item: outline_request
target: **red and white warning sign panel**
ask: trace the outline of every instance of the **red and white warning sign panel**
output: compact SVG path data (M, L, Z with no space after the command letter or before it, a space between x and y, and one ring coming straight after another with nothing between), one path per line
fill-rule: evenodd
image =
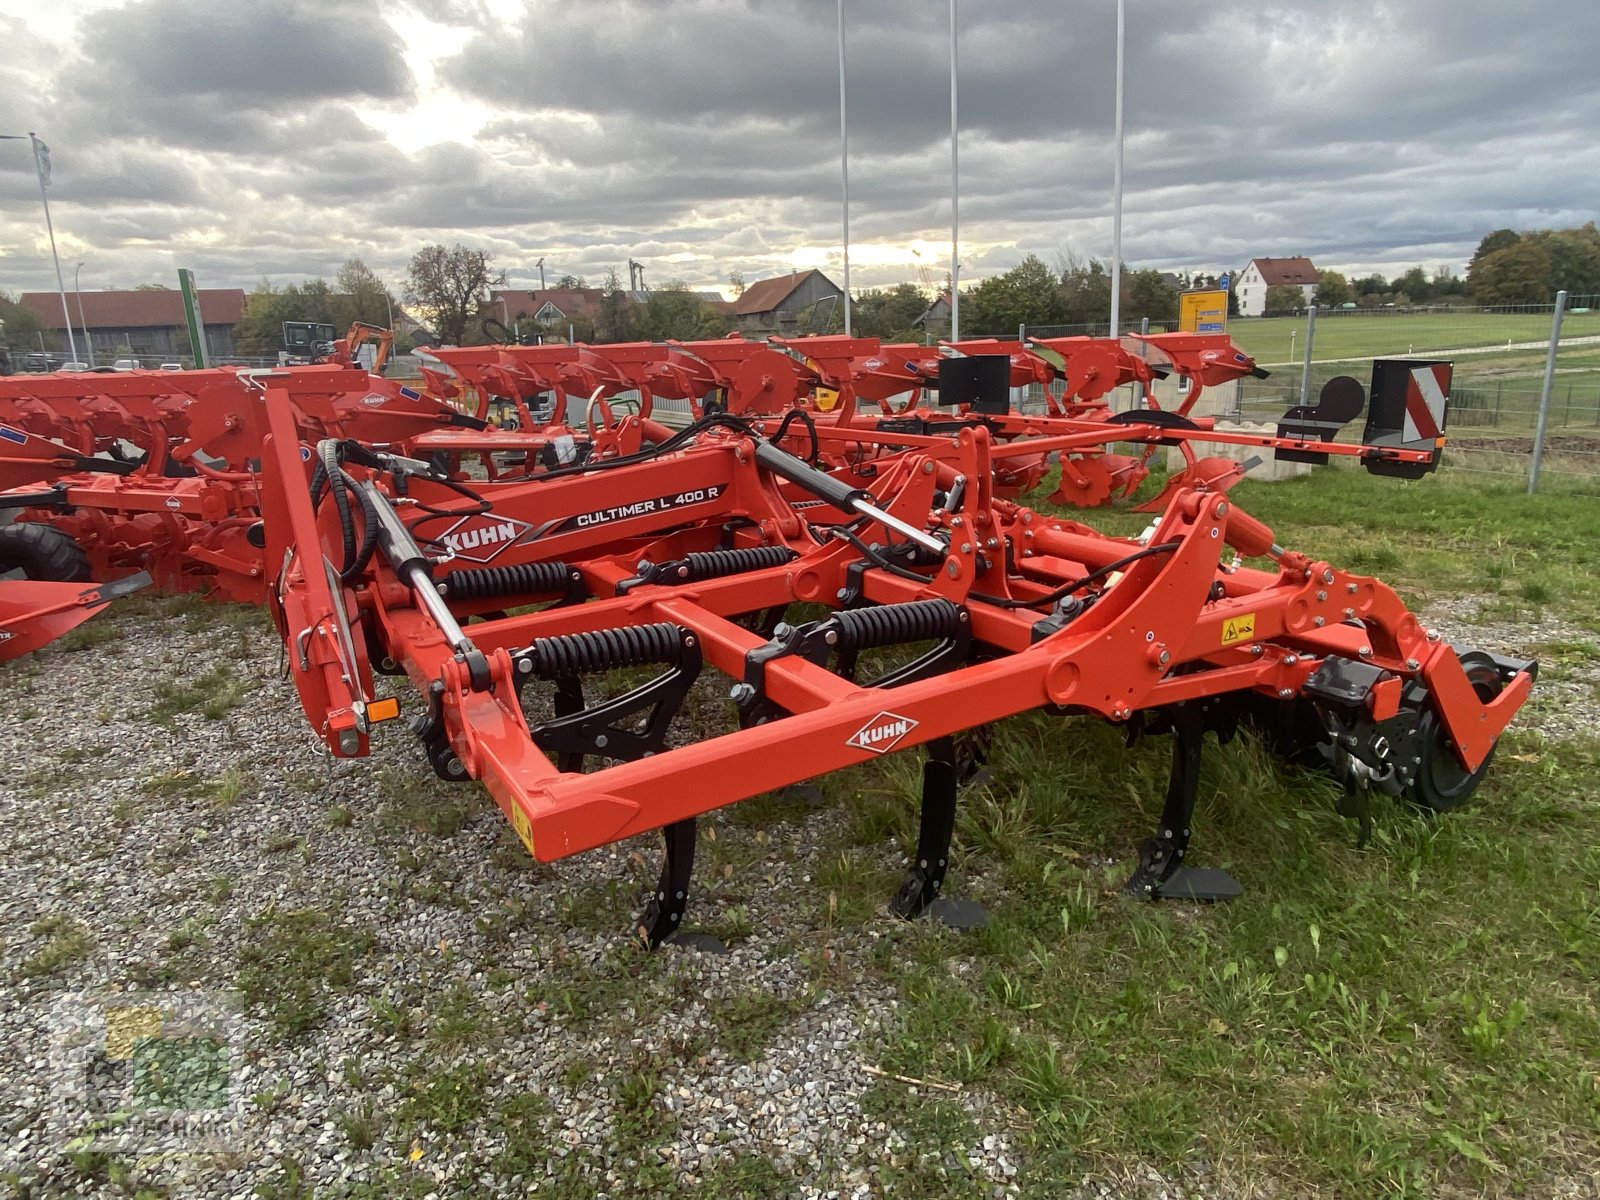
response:
M1437 438L1441 435L1451 370L1449 363L1420 365L1411 370L1407 389L1404 428L1404 440L1408 442Z

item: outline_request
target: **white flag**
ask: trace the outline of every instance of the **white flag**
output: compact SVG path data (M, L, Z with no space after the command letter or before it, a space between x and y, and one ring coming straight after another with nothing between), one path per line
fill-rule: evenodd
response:
M52 179L50 151L48 145L35 137L34 146L41 187L46 188L51 186Z

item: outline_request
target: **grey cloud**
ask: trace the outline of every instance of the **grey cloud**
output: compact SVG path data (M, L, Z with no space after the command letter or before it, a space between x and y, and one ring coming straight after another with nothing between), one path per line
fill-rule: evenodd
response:
M150 0L88 17L77 54L21 37L0 69L0 104L33 103L58 150L58 225L135 272L165 274L178 251L220 283L329 273L351 252L394 277L422 242L459 240L488 248L524 282L532 260L596 280L631 256L648 258L652 279L715 283L737 268L753 279L785 268L794 246L838 241L837 94L833 0L690 0L533 5L512 25L495 23L481 0L407 0L409 11L473 33L439 76L495 114L477 138L403 154L360 120L355 106L403 104L412 86L398 43L370 4L215 10L195 0ZM1574 6L1555 22L1488 0L1190 2L1142 0L1129 6L1126 257L1140 266L1232 266L1253 254L1310 253L1322 263L1462 261L1488 228L1573 224L1592 217L1600 91L1587 58L1600 40L1600 6ZM1113 15L1047 0L985 5L961 4L962 207L967 277L1005 268L1028 253L1108 254ZM849 0L853 236L892 244L949 236L946 7L919 0ZM21 247L0 260L0 284L42 286L27 154L0 154L0 245ZM855 266L857 284L892 283L907 269Z

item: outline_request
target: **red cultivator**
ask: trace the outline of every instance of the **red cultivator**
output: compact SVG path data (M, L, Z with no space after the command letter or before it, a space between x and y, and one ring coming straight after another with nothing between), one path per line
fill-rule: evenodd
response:
M37 438L54 439L51 459L0 470L0 507L18 511L21 522L47 526L87 556L87 577L109 581L146 570L164 591L204 590L222 599L260 602L265 578L259 544L252 544L250 530L258 521L255 466L261 448L248 419L251 377L229 369L185 372L92 373L0 379L0 421ZM455 424L480 425L445 404L354 368L328 366L295 369L285 379L299 429L308 440L339 436L402 444L418 434Z
M537 859L553 860L659 828L667 842L662 874L637 929L650 945L676 934L685 911L698 814L890 752L925 746L920 842L891 908L906 918L930 911L959 924L976 914L942 898L958 790L982 751L975 729L1030 708L1093 715L1174 735L1173 772L1160 827L1142 845L1128 889L1142 896L1224 897L1237 889L1225 875L1186 867L1204 732L1227 738L1242 720L1273 726L1295 751L1315 750L1351 788L1376 788L1442 811L1463 802L1486 772L1498 737L1530 693L1535 664L1451 647L1423 629L1388 586L1286 549L1206 477L1174 488L1145 538L1115 538L1004 499L993 482L1050 452L1093 448L1117 437L1182 440L1197 431L1142 411L1123 424L1062 414L1036 419L998 412L980 387L953 406L966 367L907 368L919 388L937 380L946 408L862 416L863 375L853 346L790 345L791 355L732 341L721 361L702 345L657 349L655 368L611 377L583 356L542 363L553 398L641 390L640 436L509 478L470 484L426 460L343 439L304 450L289 380L264 377L262 499L273 608L308 718L337 756L365 755L373 728L399 709L373 692L372 669L407 674L420 696L412 727L441 778L482 782ZM526 377L503 366L539 357L509 346L449 356L482 394L513 398L533 429L553 425ZM696 396L706 378L727 380L684 430L663 436L644 425L656 381ZM1382 467L1426 470L1438 454L1408 427L1396 447L1343 447ZM686 742L677 724L691 695L723 694L727 733ZM1328 453L1302 424L1265 441ZM753 418L799 403L813 410L797 421ZM569 386L567 368L594 372Z

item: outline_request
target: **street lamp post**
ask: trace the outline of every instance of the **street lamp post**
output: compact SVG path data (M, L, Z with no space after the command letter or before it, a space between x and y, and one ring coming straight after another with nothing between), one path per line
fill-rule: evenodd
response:
M58 288L72 360L77 361L76 339L66 298L62 272L53 232L53 225L49 211L47 191L51 181L50 155L48 146L39 140L34 132L30 131L25 135L0 135L0 140L21 140L25 136L29 141L33 151L53 260L58 281Z
M86 263L81 261L76 264L74 276L74 288L79 316L79 325L83 332L85 340L85 348L88 366L93 369L96 365L91 336L85 319L81 293L80 280L81 267Z

